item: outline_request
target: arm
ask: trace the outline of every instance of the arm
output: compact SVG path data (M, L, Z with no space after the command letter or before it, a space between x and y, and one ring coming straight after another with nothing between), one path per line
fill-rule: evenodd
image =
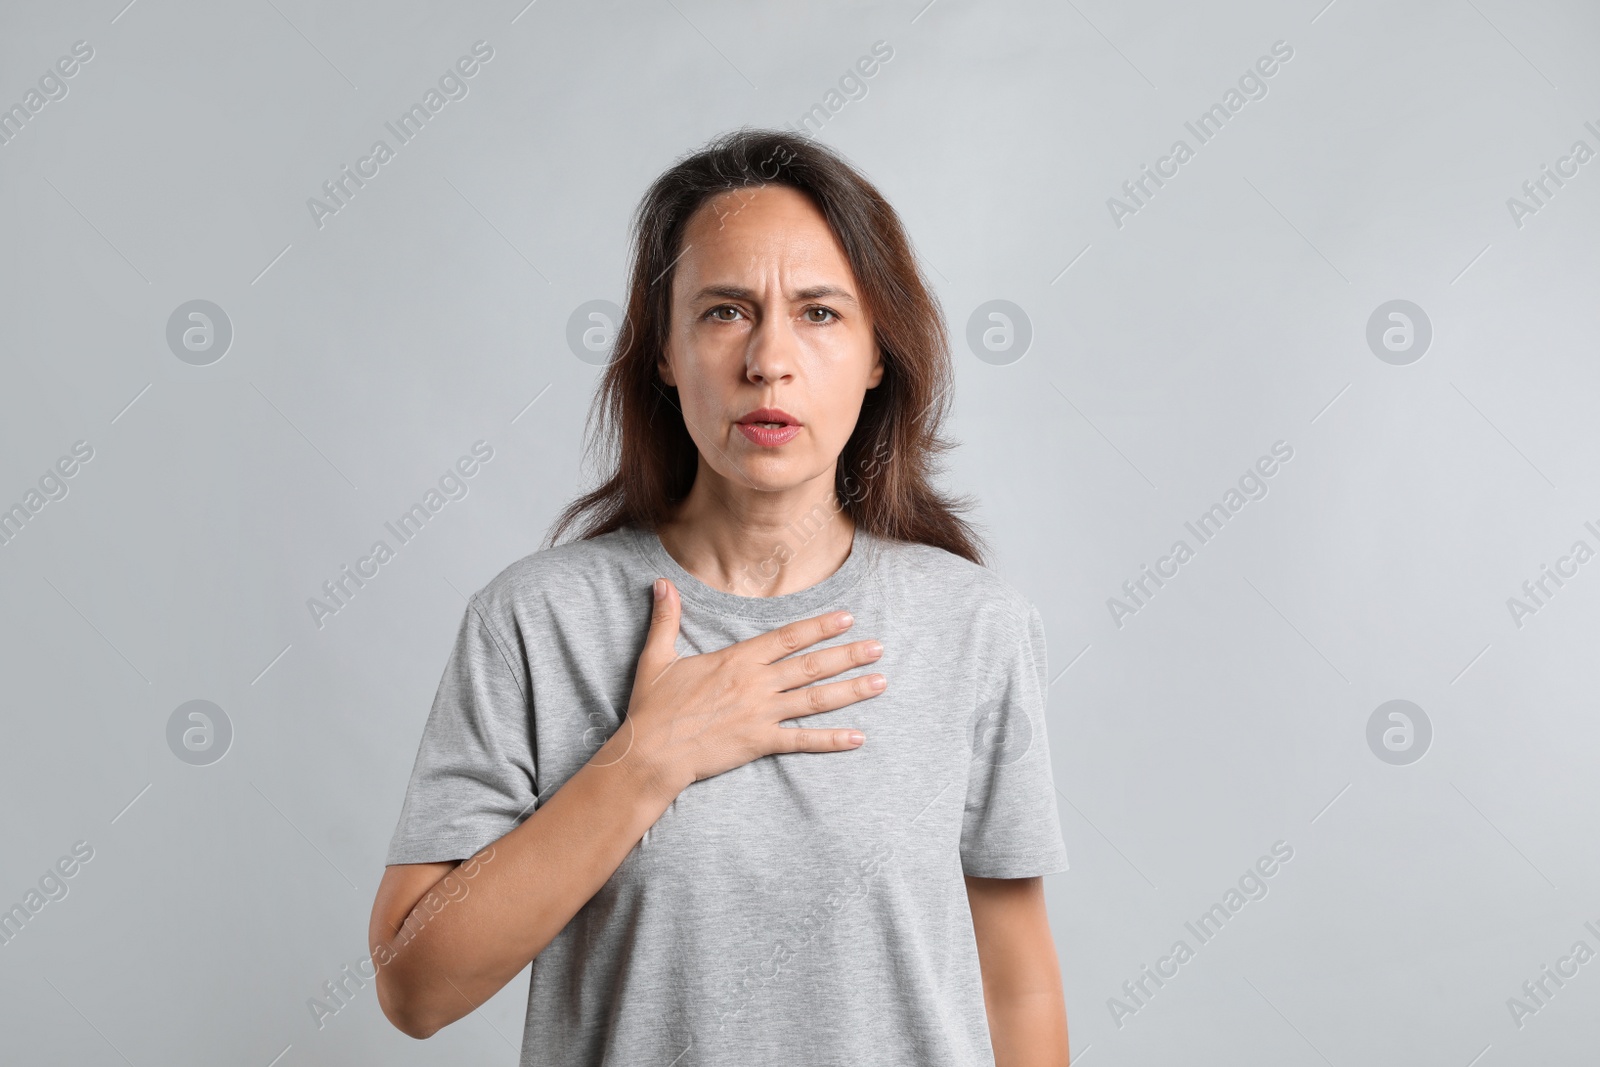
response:
M966 876L966 885L979 955L985 1001L997 1067L1065 1067L1070 1061L1063 990L1055 948L1048 922L1042 878L983 878Z
M386 1018L407 1035L424 1039L487 1001L537 956L605 882L687 782L650 771L643 761L622 758L631 732L621 731L520 825L461 865L450 862L387 866L377 893L369 927L378 998Z

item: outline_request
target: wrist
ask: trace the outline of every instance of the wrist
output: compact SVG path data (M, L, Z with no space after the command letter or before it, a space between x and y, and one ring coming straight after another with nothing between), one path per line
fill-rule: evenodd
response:
M625 718L622 724L590 759L589 764L611 769L627 777L635 789L664 808L693 781L693 777L680 770L676 763L647 748L629 720Z

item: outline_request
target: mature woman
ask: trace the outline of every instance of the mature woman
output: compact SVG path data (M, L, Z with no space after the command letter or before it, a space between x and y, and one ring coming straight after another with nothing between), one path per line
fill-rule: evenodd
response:
M488 999L533 961L521 1062L544 1065L1053 1065L1067 1064L1066 1016L1040 876L1066 869L1044 727L1045 646L1038 610L982 564L974 533L929 481L951 370L940 310L920 275L898 217L872 185L826 148L787 133L741 130L680 161L657 180L638 209L627 319L597 398L611 477L567 508L545 548L510 565L470 599L423 736L369 927L382 1010L405 1034L425 1038ZM555 544L576 523L581 537Z

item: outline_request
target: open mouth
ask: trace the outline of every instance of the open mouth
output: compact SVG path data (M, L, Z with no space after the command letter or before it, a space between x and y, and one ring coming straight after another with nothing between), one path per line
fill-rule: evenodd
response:
M753 424L767 426L799 425L798 420L782 409L770 408L759 408L749 412L739 420L739 424Z
M750 412L742 417L737 424L741 433L754 444L765 447L777 447L785 444L799 434L802 426L794 417L779 409L763 408Z

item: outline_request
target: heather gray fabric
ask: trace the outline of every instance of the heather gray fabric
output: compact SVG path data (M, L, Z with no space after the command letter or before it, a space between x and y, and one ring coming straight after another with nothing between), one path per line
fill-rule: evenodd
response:
M772 598L742 596L708 587L678 566L653 533L628 529L530 554L507 568L471 598L429 716L387 863L460 860L504 835L559 788L619 726L649 622L653 578L670 577L682 594L681 654L713 650L798 619L846 608L857 618L852 629L813 648L876 636L886 649L880 661L836 677L883 671L890 683L883 695L784 725L861 727L868 742L852 752L773 754L688 787L533 965L521 1062L526 1067L752 1067L756 1065L959 1067L993 1064L974 938L962 875L1024 877L1066 870L1045 728L1046 658L1038 610L994 573L941 550L858 534L842 568L807 590Z

